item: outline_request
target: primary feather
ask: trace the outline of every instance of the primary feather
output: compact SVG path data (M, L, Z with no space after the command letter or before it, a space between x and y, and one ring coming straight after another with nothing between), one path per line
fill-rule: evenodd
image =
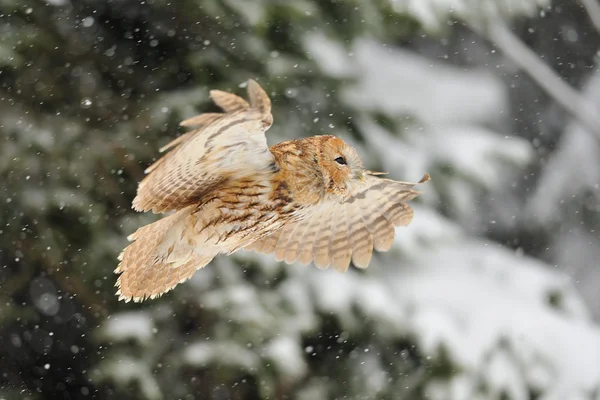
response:
M213 90L209 94L224 113L208 113L185 120L180 125L194 128L161 148L166 154L146 169L147 175L139 185L132 207L137 210L172 214L139 229L129 238L132 242L120 255L117 284L119 299L139 301L159 296L190 277L196 270L205 266L218 254L228 254L243 249L275 254L275 259L287 262L315 263L319 268L333 267L342 272L352 263L361 268L368 267L373 250L388 251L392 245L396 226L408 225L412 218L412 210L406 203L418 194L412 189L415 184L376 178L376 174L364 169L356 151L338 138L331 136L318 136L267 146L265 132L272 125L271 102L265 91L254 80L248 80L248 101L228 92Z
M197 125L196 129L181 136L162 148L170 151L146 170L149 175L139 184L137 195L132 203L135 210L142 211L151 210L156 213L161 213L179 209L201 201L202 195L211 191L228 179L235 179L251 175L263 169L269 169L274 163L273 155L269 152L264 133L270 126L270 102L267 95L256 82L250 81L248 88L249 92L254 99L267 98L262 101L255 100L252 106L239 97L229 93L218 91L211 91L212 99L226 112L222 114L205 114L182 123L188 125Z

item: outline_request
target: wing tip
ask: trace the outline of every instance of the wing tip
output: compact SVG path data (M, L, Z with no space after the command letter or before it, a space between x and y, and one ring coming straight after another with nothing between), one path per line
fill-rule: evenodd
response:
M361 269L363 270L368 268L372 257L370 256L369 256L367 261L366 256L364 260L362 257L353 257L352 259L352 263L356 268Z
M254 79L253 78L249 78L246 82L248 92L256 90L256 88L262 90L262 88L258 82Z
M163 291L149 291L147 290L134 292L127 287L122 287L121 282L122 274L117 280L115 286L118 288L115 294L118 298L118 301L122 301L128 303L132 301L135 303L140 303L146 300L153 300L159 298L173 289L176 285L181 283L187 280L188 278L181 279L178 283L167 288Z
M248 109L251 106L244 99L230 92L215 89L209 91L209 95L213 102L227 113L232 113Z
M148 211L148 209L142 201L139 195L137 196L136 196L132 202L132 204L131 208L135 211L139 212L143 212Z
M122 285L122 274L126 271L120 270L120 265L115 271L115 273L121 273L121 274L117 279L115 286L118 290L114 293L118 297L118 301L122 301L128 303L132 301L135 303L139 303L144 301L148 299L153 299L157 298L161 296L173 288L169 288L163 292L154 292L142 291L142 293L138 290L136 294L128 285Z
M428 182L430 179L431 181L431 176L430 174L426 172L421 179L421 180L418 181L417 184L420 184Z
M271 101L265 90L264 90L256 80L250 78L247 81L247 88L248 96L250 100L250 106L254 109L258 110L261 114L265 115L269 115L271 112Z
M349 269L350 263L351 262L350 259L346 262L342 262L338 263L334 262L332 264L335 270L339 273L345 273Z

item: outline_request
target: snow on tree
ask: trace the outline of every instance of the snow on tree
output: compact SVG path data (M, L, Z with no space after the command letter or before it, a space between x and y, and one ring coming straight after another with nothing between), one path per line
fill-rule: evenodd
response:
M8 397L20 386L29 398L40 398L37 391L123 398L196 398L581 399L597 399L600 392L600 331L566 272L485 237L482 226L507 226L520 212L492 216L483 201L510 190L537 161L537 149L523 132L511 132L512 95L504 80L485 67L458 65L440 58L425 57L404 44L423 34L420 27L435 31L434 42L449 40L453 17L478 30L485 22L537 15L550 6L545 1L369 1L268 3L261 1L110 3L90 1L24 7L0 2L11 23L3 26L11 45L0 44L1 78L6 79L0 112L0 203L9 205L0 222L1 297L3 305L2 358L0 396ZM415 219L409 227L398 229L393 251L375 256L369 270L350 269L346 274L275 262L271 256L242 252L219 258L169 295L137 306L116 303L111 272L127 235L156 216L132 213L128 208L143 170L177 131L177 122L208 108L208 89L236 90L249 77L258 78L273 99L275 123L267 135L270 142L331 132L355 144L369 168L388 171L393 179L415 180L426 170L433 176L415 206ZM571 133L543 171L538 193L529 204L543 226L563 196L555 189L568 182L568 196L595 188L591 175L573 177L565 166L587 142L581 161L591 169L597 159L589 140Z

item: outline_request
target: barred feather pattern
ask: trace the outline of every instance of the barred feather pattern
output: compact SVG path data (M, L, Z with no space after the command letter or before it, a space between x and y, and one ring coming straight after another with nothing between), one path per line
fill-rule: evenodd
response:
M274 164L273 156L269 151L264 133L272 125L272 117L270 113L270 101L262 88L254 81L249 81L248 88L251 99L250 105L240 97L221 91L211 91L212 99L226 112L222 114L214 113L206 114L184 121L183 126L196 126L196 129L181 136L165 146L161 150L171 150L146 170L147 176L139 185L137 195L133 202L134 209L141 211L151 210L156 213L163 213L202 202L202 197L216 189L230 179L251 176L271 168Z
M194 248L180 241L186 221L190 214L190 209L182 209L176 213L139 229L128 238L132 243L119 255L120 263L115 272L120 274L117 283L119 299L139 301L149 298L153 298L168 291L179 283L189 278L195 271L208 263L216 254L208 254L203 258L194 253ZM169 238L166 233L170 233Z
M167 153L146 169L147 176L140 182L133 206L135 210L170 214L155 222L140 228L128 238L131 242L121 254L116 285L120 299L138 301L159 296L192 276L196 270L205 266L218 254L230 254L241 249L275 254L275 259L289 262L314 263L320 268L332 267L343 272L353 263L360 268L368 267L374 250L387 251L392 245L396 227L410 224L413 214L406 202L416 197L415 184L377 178L378 174L365 170L356 151L339 138L327 135L288 141L267 147L265 133L272 124L271 102L265 91L253 80L248 80L248 101L233 94L218 90L210 91L211 98L224 112L203 114L183 121L181 125L192 129L159 150Z
M317 267L324 268L332 266L337 270L343 272L347 270L351 262L359 268L366 268L370 263L373 249L384 252L391 248L395 235L395 227L408 225L413 217L413 210L405 203L419 194L412 188L415 184L370 177L358 191L340 203L334 200L325 201L311 212L309 217L285 225L274 233L251 244L247 249L265 253L274 253L276 260L288 263L299 262L303 264L314 262Z
M248 178L238 180L216 192L201 205L192 205L137 230L129 239L133 241L124 251L121 256L121 262L115 272L121 274L116 282L119 289L117 293L121 299L139 301L161 295L192 276L195 271L205 266L219 253L230 254L253 242L259 237L271 234L281 227L294 211L293 205L286 201L286 195L272 189L270 181L256 182Z

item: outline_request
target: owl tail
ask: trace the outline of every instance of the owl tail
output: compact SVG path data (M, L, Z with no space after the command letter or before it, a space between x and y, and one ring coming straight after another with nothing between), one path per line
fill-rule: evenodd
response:
M120 263L114 272L120 274L116 284L118 288L117 294L120 300L140 302L148 298L152 299L163 294L191 277L195 271L207 265L217 253L206 249L199 249L187 243L183 240L186 224L186 219L190 214L190 210L186 208L139 229L127 239L133 241L119 256Z

